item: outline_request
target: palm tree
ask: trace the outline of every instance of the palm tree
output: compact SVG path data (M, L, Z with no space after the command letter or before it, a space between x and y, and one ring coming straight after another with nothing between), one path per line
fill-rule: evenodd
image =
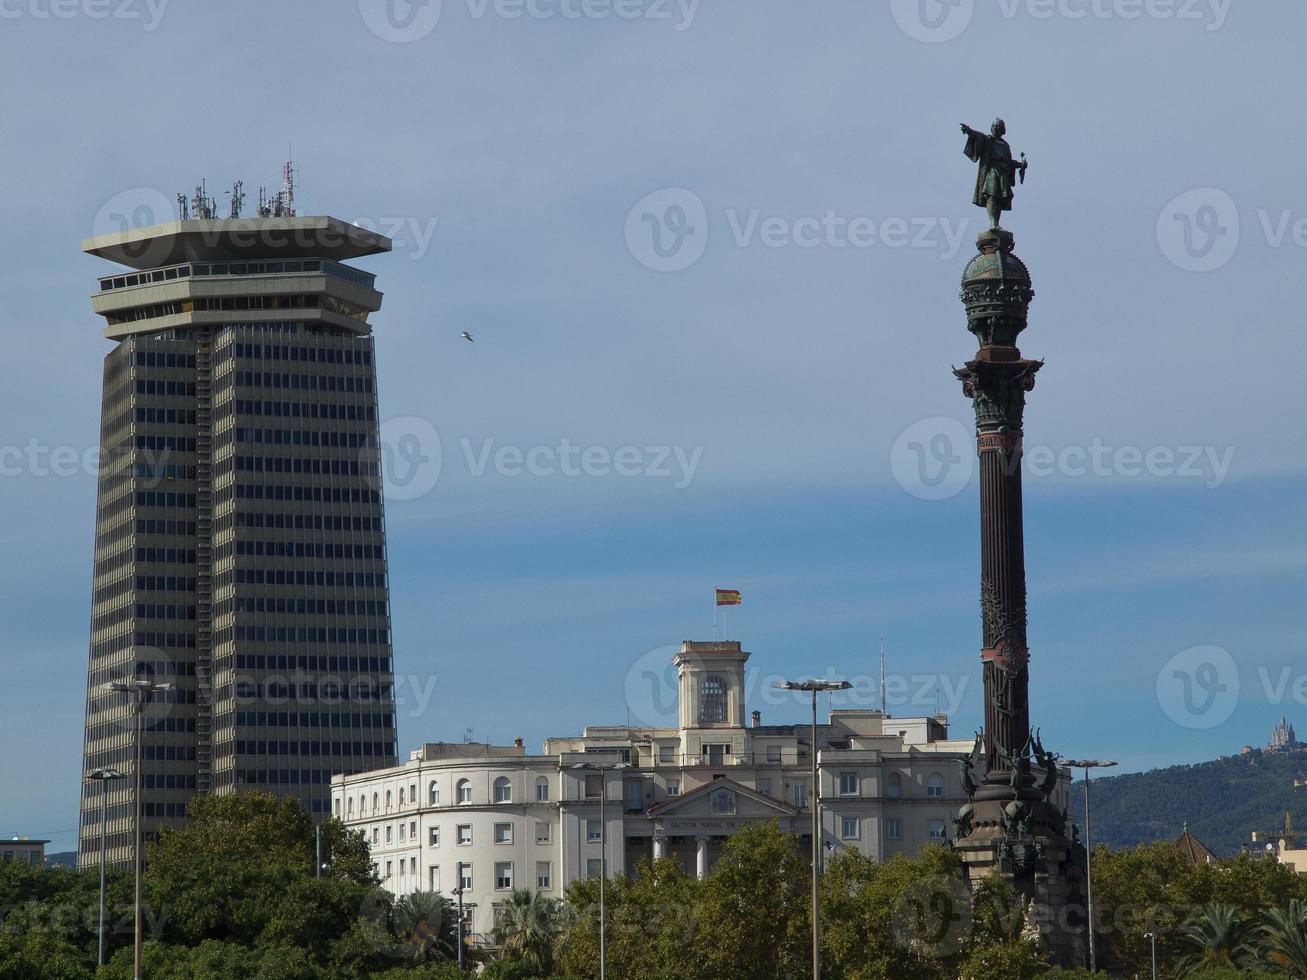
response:
M515 889L499 909L498 920L494 931L496 939L501 946L503 956L525 962L541 976L549 976L553 974L555 945L566 926L566 912L562 902L525 889Z
M1286 909L1269 909L1260 928L1267 951L1267 959L1294 975L1301 976L1307 975L1307 907L1300 899L1291 899Z
M449 899L435 892L417 891L396 900L393 907L392 918L394 932L413 960L421 962L434 957L455 958L457 954L456 914Z
M1252 941L1254 929L1237 906L1219 903L1209 903L1195 911L1182 928L1181 937L1191 949L1177 964L1181 976L1190 971L1215 967L1238 968L1254 958L1256 951Z

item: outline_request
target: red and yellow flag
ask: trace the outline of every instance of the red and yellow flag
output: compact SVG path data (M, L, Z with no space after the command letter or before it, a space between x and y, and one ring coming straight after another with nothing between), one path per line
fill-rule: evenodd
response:
M742 594L737 590L716 588L716 604L718 607L725 606L737 606L742 604Z

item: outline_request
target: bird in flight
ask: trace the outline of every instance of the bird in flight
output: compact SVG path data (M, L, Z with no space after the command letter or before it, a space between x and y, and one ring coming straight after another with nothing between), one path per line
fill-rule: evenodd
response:
M474 337L466 330L461 333L461 338L469 342L474 342Z

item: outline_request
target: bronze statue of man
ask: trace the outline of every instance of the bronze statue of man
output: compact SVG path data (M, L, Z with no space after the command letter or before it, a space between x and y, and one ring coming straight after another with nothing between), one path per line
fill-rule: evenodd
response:
M1015 184L1019 178L1023 184L1028 164L1023 154L1019 162L1014 159L1011 149L1005 138L1006 126L1002 118L994 120L989 136L977 131L964 123L960 125L968 140L963 151L969 159L978 163L978 172L973 201L975 205L986 209L990 218L991 230L999 231L1002 212L1011 210Z

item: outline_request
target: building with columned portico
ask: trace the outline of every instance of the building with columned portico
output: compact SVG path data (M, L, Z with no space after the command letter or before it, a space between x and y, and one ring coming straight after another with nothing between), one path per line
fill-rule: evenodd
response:
M498 907L514 888L526 887L560 898L570 881L600 874L605 850L608 875L633 874L643 860L672 859L687 874L707 875L719 859L728 839L745 826L770 821L810 842L811 728L809 724L763 725L757 711L746 725L744 668L749 656L737 642L684 642L674 658L678 677L678 727L589 726L579 736L547 739L540 754L529 754L520 739L513 745L429 743L411 752L409 762L390 768L335 777L332 784L333 813L367 837L378 874L396 896L424 889L454 895L461 881L470 934L487 941ZM927 841L944 842L953 832L950 818L965 801L958 762L971 751L973 740L949 740L946 716L894 718L877 710L833 710L816 731L824 854L848 848L878 860L915 851ZM1065 807L1068 779L1057 790Z

